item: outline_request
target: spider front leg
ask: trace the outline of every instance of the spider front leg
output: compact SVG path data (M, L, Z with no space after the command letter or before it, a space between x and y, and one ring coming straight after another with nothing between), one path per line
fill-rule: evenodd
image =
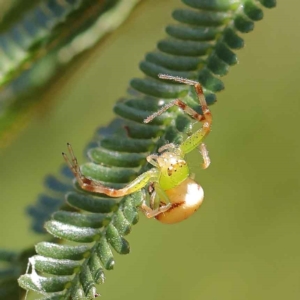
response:
M81 188L87 191L98 193L105 194L112 197L121 197L135 192L140 190L144 187L151 182L153 182L153 186L154 188L151 194L150 206L147 205L145 200L141 203L141 208L144 214L149 218L155 217L164 212L170 209L171 205L167 196L164 192L160 187L158 183L160 171L156 168L153 168L137 177L137 178L121 189L117 189L111 188L104 186L101 182L87 178L81 173L77 158L76 157L70 144L68 143L67 145L70 157L67 156L67 154L63 153L62 154L67 164L76 178ZM152 164L156 167L158 166L156 160L158 156L152 154L147 157L148 162Z
M105 186L100 182L96 180L90 179L81 174L77 159L74 154L73 150L69 142L67 145L70 157L70 158L64 153L62 153L64 159L70 168L77 180L80 187L84 190L96 193L105 194L111 197L121 197L135 192L140 190L146 186L150 182L154 182L158 181L159 176L159 172L157 168L153 168L139 176L123 188L119 189L116 189Z
M205 137L207 136L211 129L212 117L211 113L206 102L202 87L199 82L187 79L163 74L158 74L159 78L163 79L172 80L189 85L191 85L195 88L203 114L200 114L179 99L174 100L164 106L158 111L153 114L144 120L145 123L148 123L171 107L175 105L182 109L186 113L199 122L203 124L201 128L194 133L189 136L179 147L183 155L190 152L200 145ZM207 167L209 164L208 152L205 146L200 146L204 161L204 167Z
M86 177L82 175L76 156L74 154L72 147L70 143L67 143L68 153L69 151L70 157L72 159L69 159L66 153L62 152L62 155L65 161L70 169L77 180L80 186L84 185L85 184L89 184L89 182L90 180L86 178Z

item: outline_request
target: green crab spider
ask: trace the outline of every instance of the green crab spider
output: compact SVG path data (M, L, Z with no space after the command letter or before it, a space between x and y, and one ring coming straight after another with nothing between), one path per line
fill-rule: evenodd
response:
M170 224L179 222L187 218L195 212L200 206L204 198L204 192L201 186L194 181L191 177L187 163L184 159L185 155L200 146L200 151L203 158L203 169L208 168L210 161L207 150L203 140L211 130L212 117L211 113L207 105L201 84L195 81L187 79L163 74L158 74L159 78L163 79L172 80L189 85L194 86L202 109L202 114L198 113L179 99L174 100L164 106L159 110L144 120L144 123L148 123L171 107L175 105L196 120L202 123L202 127L186 138L179 146L172 143L165 145L158 149L158 154L152 154L147 157L147 161L155 167L143 173L123 188L117 189L105 186L100 182L86 177L82 174L77 160L70 144L67 144L70 159L64 152L62 154L66 162L72 171L82 189L91 192L105 194L111 197L121 197L138 191L149 185L150 199L148 206L144 197L141 208L145 215L149 218L155 217L159 222Z

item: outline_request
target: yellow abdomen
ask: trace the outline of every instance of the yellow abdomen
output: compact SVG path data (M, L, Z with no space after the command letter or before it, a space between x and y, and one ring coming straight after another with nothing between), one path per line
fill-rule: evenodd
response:
M165 191L172 205L169 210L160 214L155 217L158 220L163 223L170 224L176 223L184 220L194 213L198 209L202 203L204 198L204 192L201 186L194 181L190 178L188 178L177 186L171 189Z

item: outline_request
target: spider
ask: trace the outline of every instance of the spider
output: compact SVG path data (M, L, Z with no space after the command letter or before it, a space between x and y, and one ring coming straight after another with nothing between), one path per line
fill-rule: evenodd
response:
M82 189L91 192L105 194L111 197L121 197L133 193L142 189L148 185L149 187L150 198L149 205L146 204L145 196L140 208L148 218L154 217L161 222L170 224L179 222L187 218L195 212L201 206L204 196L204 192L201 186L194 181L190 175L187 163L184 159L185 155L200 146L200 151L203 158L203 168L205 169L209 166L210 161L206 147L203 140L210 131L212 120L212 115L207 105L201 84L195 81L187 79L163 74L158 74L159 78L164 79L171 80L189 85L194 86L202 109L202 114L198 113L179 99L174 100L164 106L159 110L144 120L144 123L148 123L171 107L175 105L196 120L202 123L202 127L186 138L181 144L177 145L170 143L163 146L158 149L158 154L151 154L146 159L154 167L145 172L121 189L117 189L105 186L100 182L86 177L82 174L77 160L70 144L67 144L70 158L64 153L62 154L66 162L72 171Z

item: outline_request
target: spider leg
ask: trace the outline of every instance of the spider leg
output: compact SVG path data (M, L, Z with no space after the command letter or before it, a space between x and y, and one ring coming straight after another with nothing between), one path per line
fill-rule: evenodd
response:
M71 170L80 185L83 184L86 178L82 175L77 159L69 142L67 145L68 151L70 155L70 158L68 157L66 153L62 152L62 155L64 159L68 166Z
M141 208L143 212L146 216L147 218L151 218L156 216L169 210L172 205L169 200L167 195L165 193L161 188L157 182L152 185L154 185L154 189L150 196L149 207L144 200L141 207Z
M154 186L154 182L153 184L152 182L151 187L149 185L149 191L148 191L150 195L149 205L151 209L152 207L152 210L155 206L155 204L157 196Z
M149 116L144 120L144 123L148 123L150 122L155 118L162 114L162 113L166 111L173 106L177 106L180 108L192 117L196 119L197 121L201 122L206 118L185 104L182 100L178 99L176 99L172 101L163 106L163 107L156 112Z
M99 181L87 178L81 172L79 167L78 162L75 156L72 148L70 144L67 144L70 156L70 158L63 152L63 157L75 176L79 184L82 189L91 192L105 194L112 197L121 197L135 192L140 190L147 185L151 181L155 182L158 181L159 175L159 171L155 168L153 168L139 176L123 188L119 189L116 189L105 186Z
M193 86L195 88L203 114L198 113L182 101L179 99L174 100L163 107L157 112L147 118L144 122L150 122L154 118L169 108L175 105L182 109L186 113L196 120L203 123L203 126L198 130L192 134L180 145L179 149L185 154L191 151L201 144L206 135L210 132L211 129L212 117L211 113L206 102L202 87L200 83L196 81L178 77L162 74L158 74L159 78L164 79L171 80ZM204 166L208 166L208 157L206 147L200 146L203 150Z
M141 208L143 212L146 216L148 218L152 218L160 214L169 210L171 206L171 203L168 204L164 206L162 206L158 208L153 210L153 209L148 206L147 205L147 204L143 202L141 206Z
M200 145L205 137L209 134L210 130L211 127L209 122L204 122L203 126L186 139L180 146L180 150L181 150L183 154L189 153L190 152ZM208 161L207 156L208 158L208 151L202 146L200 146L201 150L201 154L203 149L204 151L204 155L202 154L204 161L206 160Z
M172 76L164 74L159 74L158 77L162 79L171 80L189 85L194 86L196 92L202 109L203 115L199 114L190 108L184 103L184 107L181 107L178 105L182 109L189 114L194 118L199 121L202 121L204 118L207 122L211 123L211 114L207 104L206 101L204 94L203 89L200 83L196 81L174 76ZM188 112L190 111L191 113Z
M148 162L149 163L156 167L158 167L158 164L156 160L157 160L158 156L159 155L153 154L149 155L146 157L146 158Z
M203 143L201 143L200 148L200 152L203 158L203 162L202 167L204 169L208 168L211 162L208 154L208 151L205 144Z
M158 149L159 154L160 153L166 150L171 150L176 149L176 145L173 143L169 143L167 144L166 144L162 146Z
M194 86L202 109L203 114L200 114L186 104L180 99L176 99L167 104L144 120L144 123L148 123L152 121L156 117L160 115L164 112L170 108L175 105L182 109L186 113L196 120L200 122L206 122L210 125L212 121L212 117L210 111L206 102L202 87L199 82L183 78L162 74L157 75L163 79L172 80L186 84Z

